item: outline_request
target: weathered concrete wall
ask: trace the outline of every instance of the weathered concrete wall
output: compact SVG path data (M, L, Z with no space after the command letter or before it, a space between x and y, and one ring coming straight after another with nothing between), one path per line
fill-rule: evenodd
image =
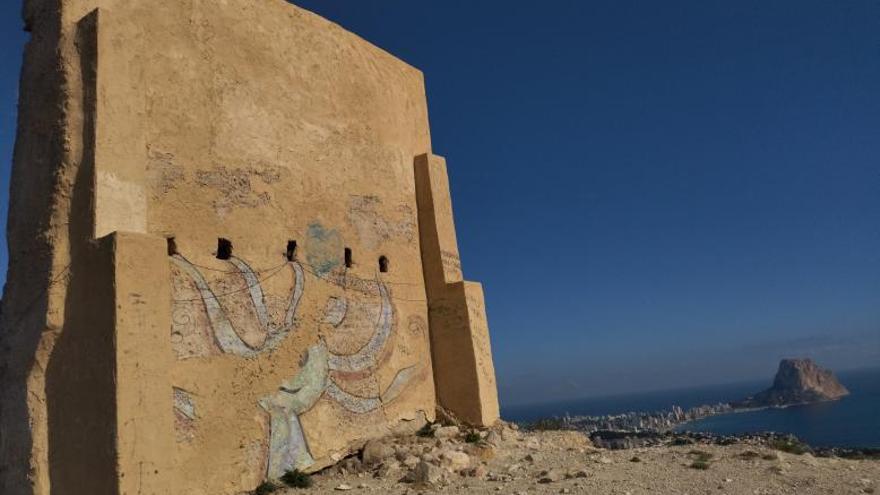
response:
M165 238L136 234L113 234L96 241L77 253L76 271L70 276L64 329L55 343L46 371L45 395L47 403L48 470L52 494L113 493L170 493L173 420L169 401L171 352L167 324L170 317L170 277L165 251ZM41 487L39 493L49 493L48 487Z
M72 330L69 337L62 339L63 328L81 329L80 320L97 316L83 313L89 294L79 294L79 289L100 280L101 274L86 282L95 247L91 240L91 178L88 165L87 149L91 127L85 124L93 94L81 91L85 83L94 79L92 41L89 37L90 20L79 17L84 23L65 21L61 2L31 0L24 4L24 22L33 35L26 46L21 81L18 127L12 173L8 224L9 268L4 291L0 338L0 493L50 493L50 460L65 457L60 444L77 432L65 432L65 420L86 417L89 407L113 401L105 395L98 401L90 394L78 398L86 407L65 413L65 394L48 400L54 378L66 378L55 363L64 363L93 329ZM82 375L98 380L90 386L96 393L107 394L104 372L92 374L86 366ZM60 464L51 474L60 480L72 470ZM105 451L88 452L95 459L106 456ZM101 411L93 418L98 422L107 419ZM99 364L86 361L97 366L110 364L111 355ZM88 61L84 69L78 61Z
M438 402L463 420L476 425L492 425L499 417L499 405L482 288L480 284L463 281L460 259L454 224L450 192L445 160L437 156L427 154L416 157L415 163L418 205L423 261L429 305L431 345Z
M167 257L167 244L165 238L143 234L116 233L112 235L114 249L113 268L114 272L115 332L116 437L115 442L118 470L117 484L120 494L151 493L159 494L176 493L176 468L170 455L174 445L174 413L169 404L173 397L172 378L169 372L174 360L168 325L171 318L171 272Z
M92 493L237 493L292 468L318 469L359 448L367 439L418 427L433 417L436 404L435 379L447 372L431 364L432 347L439 337L433 305L440 293L426 257L414 157L431 152L422 73L337 26L280 0L245 1L135 2L116 0L29 0L24 15L34 34L26 55L10 211L10 273L3 302L0 431L0 492L5 494ZM491 360L479 286L447 287L457 316L456 341L466 345L476 382L456 393L480 395L462 401L441 392L440 401L476 424L497 419L497 401L470 415L475 402L489 396ZM222 256L219 239L231 242L230 256Z

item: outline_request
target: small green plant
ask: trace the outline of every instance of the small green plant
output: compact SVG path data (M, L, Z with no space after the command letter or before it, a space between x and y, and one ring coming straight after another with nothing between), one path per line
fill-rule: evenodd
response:
M762 455L755 451L751 450L746 450L739 455L739 457L745 460L752 460L762 457L760 456Z
M554 418L543 418L527 425L526 425L525 429L533 431L552 431L568 429L570 426L565 418L552 417Z
M695 458L690 467L694 469L706 470L710 467L711 461L713 454L705 451L694 449L689 452L689 454L695 457Z
M470 432L466 434L464 439L466 443L476 443L480 441L481 437L479 433L475 432Z
M310 476L296 469L292 471L288 471L281 477L281 481L287 486L295 488L308 488L312 486L313 482Z
M427 423L415 433L419 437L432 437L434 432L433 431L431 423Z
M689 454L694 456L698 459L706 460L710 460L713 456L713 454L708 452L696 449L689 451Z
M268 481L264 481L254 490L253 495L267 495L272 493L278 490L279 486L272 482Z
M769 442L769 447L773 448L773 449L797 455L801 455L812 450L804 443L793 437L787 437L785 438L780 438L774 439Z

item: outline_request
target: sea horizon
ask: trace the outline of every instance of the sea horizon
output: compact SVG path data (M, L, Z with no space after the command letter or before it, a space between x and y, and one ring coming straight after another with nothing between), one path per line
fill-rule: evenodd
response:
M845 370L835 373L852 394L839 400L821 403L723 414L679 425L676 431L696 431L723 434L737 434L766 431L792 434L814 446L880 448L880 372L880 366ZM635 412L653 412L669 410L673 406L686 408L741 399L769 387L773 380L771 376L768 380L750 380L739 382L619 394L540 403L502 406L502 417L506 420L524 424L547 418L570 416L601 416Z

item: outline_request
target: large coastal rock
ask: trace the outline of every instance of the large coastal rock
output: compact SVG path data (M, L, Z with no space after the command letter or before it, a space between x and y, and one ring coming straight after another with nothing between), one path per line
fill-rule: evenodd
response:
M753 396L732 404L735 407L760 407L781 406L835 400L848 395L849 391L840 383L832 372L819 366L810 359L783 359L780 364L772 387Z

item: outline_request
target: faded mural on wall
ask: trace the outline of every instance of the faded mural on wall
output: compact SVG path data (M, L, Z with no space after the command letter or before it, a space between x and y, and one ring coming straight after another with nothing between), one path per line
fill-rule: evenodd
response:
M393 401L416 379L424 375L423 365L415 365L396 370L390 384L382 390L376 390L374 374L382 363L395 331L395 306L388 287L377 274L374 280L360 279L349 274L344 266L334 266L321 258L316 264L292 260L266 270L255 270L244 260L234 256L225 261L229 270L198 266L179 253L171 255L173 300L171 338L177 360L195 359L224 354L250 359L274 350L307 322L296 314L303 298L308 296L308 282L330 284L343 288L342 295L327 296L320 322L331 329L305 350L300 360L299 372L278 384L278 390L262 398L254 407L268 416L268 430L265 440L266 476L272 480L295 468L306 468L314 463L301 419L322 398L333 401L352 416L370 413ZM186 390L174 388L174 403L178 442L191 440L199 419L198 403ZM264 293L264 281L287 270L294 281L285 299ZM336 247L335 234L314 223L310 228L311 238ZM366 335L365 342L353 348L351 343L365 340L348 338L352 335ZM205 277L204 271L220 272L218 277Z
M423 73L364 39L288 2L117 2L97 1L61 2L66 8L26 9L34 31L22 73L20 152L15 154L10 212L10 275L2 298L0 395L3 399L0 491L5 494L47 495L55 489L87 492L204 495L244 493L293 467L316 472L355 452L372 439L419 428L435 418L438 404L476 425L492 425L498 415L485 315L470 315L471 297L482 298L477 285L446 287L461 280L445 162L433 154ZM210 252L219 236L236 243L237 251ZM442 304L449 315L430 310Z

